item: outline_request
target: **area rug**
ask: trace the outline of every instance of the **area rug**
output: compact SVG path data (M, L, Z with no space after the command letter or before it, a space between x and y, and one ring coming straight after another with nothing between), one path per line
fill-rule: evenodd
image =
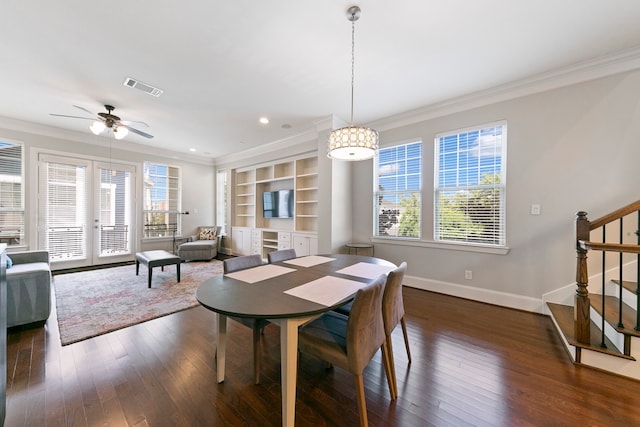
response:
M154 267L152 277L152 287L148 288L148 269L141 265L139 276L135 275L135 265L130 265L80 272L55 275L53 279L55 292L57 314L60 336L62 345L70 344L199 305L195 297L196 289L202 282L215 275L222 274L222 261L213 260L208 262L191 262L181 264L181 281L176 283L176 269L174 265L164 267L164 271Z

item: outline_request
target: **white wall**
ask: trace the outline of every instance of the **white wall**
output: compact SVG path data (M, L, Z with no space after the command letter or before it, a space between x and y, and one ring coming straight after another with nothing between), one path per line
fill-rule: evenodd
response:
M636 71L595 80L395 128L381 132L381 145L391 145L420 137L424 141L423 240L433 240L433 141L436 133L504 119L508 124L506 217L508 254L502 255L376 243L375 255L397 262L408 261L408 281L417 286L521 308L538 310L537 306L543 294L574 282L576 257L574 246L573 221L577 210L587 211L591 220L640 198L640 191L636 184L640 154L640 72ZM354 164L353 189L353 239L365 241L371 238L373 225L372 176L372 162ZM530 207L532 203L541 204L541 216L530 216ZM473 270L473 280L464 280L464 270Z

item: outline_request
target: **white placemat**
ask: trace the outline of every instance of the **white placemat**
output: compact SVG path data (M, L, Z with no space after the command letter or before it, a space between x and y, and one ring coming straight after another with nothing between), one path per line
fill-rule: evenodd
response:
M353 276L371 279L375 279L382 274L386 274L395 268L392 266L386 266L364 262L360 262L358 263L344 268L340 270L336 271L336 273L344 274Z
M367 285L367 283L364 283L342 278L331 276L325 276L320 278L288 290L285 293L293 296L311 301L325 306L329 306L333 305L355 293L359 289Z
M291 272L296 271L295 269L286 267L269 264L260 266L235 272L226 274L226 276L248 283L253 283L279 276Z
M333 258L321 256L304 256L306 257L294 258L283 262L290 264L302 267L309 267L329 262L336 260Z

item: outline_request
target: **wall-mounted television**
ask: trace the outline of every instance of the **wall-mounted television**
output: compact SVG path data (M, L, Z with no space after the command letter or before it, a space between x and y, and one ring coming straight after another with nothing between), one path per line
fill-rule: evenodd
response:
M293 190L281 190L277 191L263 192L263 218L293 218L294 202L294 195Z

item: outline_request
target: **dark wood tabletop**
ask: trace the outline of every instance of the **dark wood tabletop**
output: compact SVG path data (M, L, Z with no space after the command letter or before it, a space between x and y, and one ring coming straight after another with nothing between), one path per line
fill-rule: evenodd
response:
M353 295L331 306L323 305L284 293L288 290L328 275L366 283L375 280L335 272L349 266L362 262L386 266L390 268L395 268L394 264L381 259L365 256L337 254L319 255L334 259L328 262L309 267L301 267L286 262L282 262L273 264L293 269L293 271L282 275L253 283L249 283L223 275L214 276L201 284L196 293L196 297L200 304L214 312L229 316L240 317L273 319L280 318L301 317L319 314L337 307L351 299Z

